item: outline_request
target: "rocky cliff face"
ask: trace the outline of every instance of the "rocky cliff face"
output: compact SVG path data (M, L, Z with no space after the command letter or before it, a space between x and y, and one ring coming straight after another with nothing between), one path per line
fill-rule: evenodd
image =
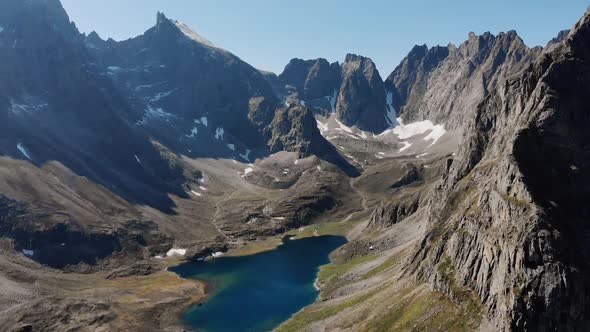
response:
M337 62L330 64L326 59L321 58L313 60L292 59L279 76L279 80L284 86L290 95L296 94L296 97L307 102L312 102L318 99L324 99L333 95L334 91L338 89L341 79L341 71L340 66Z
M385 91L383 82L374 64L370 59L360 56L348 54L342 66L342 78L343 82L340 88L336 110L338 117L345 125L350 126L356 125L360 129L376 133L381 132L390 126L392 119L388 119Z
M584 331L590 323L589 283L586 277L589 271L590 255L587 243L590 233L587 223L589 202L590 170L588 162L590 114L587 110L590 82L590 47L590 15L586 14L561 43L548 48L515 79L499 81L490 94L478 107L467 123L464 141L429 205L430 231L415 252L411 269L420 279L429 281L459 301L465 294L465 288L473 291L483 303L485 312L497 330ZM507 35L496 37L490 45L511 45L505 58L520 58L526 65L529 54L520 52L520 41ZM522 66L504 62L503 66L518 68ZM473 55L473 49L469 47L463 50Z
M132 109L93 60L75 26L70 21L59 1L22 1L11 0L0 3L0 70L3 78L0 82L0 154L30 161L40 166L50 160L57 160L76 172L114 191L130 201L150 205L169 212L172 202L166 194L173 193L183 196L180 186L183 174L177 169L171 168L142 132L129 123L133 116Z
M496 36L486 33L480 36L470 33L468 40L459 46L436 47L416 46L387 79L385 83L387 91L392 93L394 106L400 116L407 122L430 120L436 123L443 123L447 129L456 129L462 127L464 116L472 114L479 102L493 90L497 85L526 68L539 54L540 48L529 49L513 30Z
M395 122L388 106L383 82L373 62L368 58L348 53L343 64L334 63L330 64L324 59L308 60L294 59L286 66L284 71L279 77L279 90L283 88L283 96L287 103L300 103L325 116L334 113L341 122L350 127L355 126L362 130L379 133L390 127Z
M247 150L253 150L252 156L263 154L266 146L257 126L248 120L250 98L262 98L278 101L270 85L259 71L229 52L217 47L181 22L169 19L159 12L156 25L140 36L121 42L101 41L96 34L90 34L86 39L86 44L124 95L128 96L136 111L134 121L163 143L177 151L193 156L239 157Z

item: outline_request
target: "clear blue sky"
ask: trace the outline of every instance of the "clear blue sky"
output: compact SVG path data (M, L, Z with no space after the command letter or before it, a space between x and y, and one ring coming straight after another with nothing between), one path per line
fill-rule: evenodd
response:
M218 46L227 49L257 68L280 73L288 61L295 56L304 59L323 57L331 61L342 61L346 53L355 53L371 57L375 61L382 76L386 77L415 44L445 45L450 42L459 44L467 38L468 32L473 31L477 33L516 30L529 46L543 45L561 30L569 28L582 16L590 2L579 0L493 0L488 1L468 0L292 0L61 0L71 18L82 32L96 31L102 36L122 40L141 34L155 23L157 10L163 11L168 17L181 20Z

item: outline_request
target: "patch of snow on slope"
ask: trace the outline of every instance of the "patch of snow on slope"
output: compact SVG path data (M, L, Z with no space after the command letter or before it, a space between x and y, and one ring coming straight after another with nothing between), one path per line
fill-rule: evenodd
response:
M167 252L166 256L183 256L186 254L187 250L187 249L186 249L175 248L171 249Z
M304 100L301 100L300 102L303 107L307 106L306 105Z
M202 194L193 190L191 190L191 193L199 197L203 196L202 195Z
M401 139L407 139L414 136L421 135L425 133L431 131L423 140L433 140L432 144L436 143L446 132L443 125L435 125L429 120L411 123L406 125L405 126L399 117L397 120L399 124L395 128L386 131L379 136L384 135L390 132L392 132L397 135Z
M235 145L233 144L227 144L227 146L230 150L235 151Z
M27 159L32 160L32 159L27 149L26 148L22 143L18 143L17 146L17 148Z
M184 23L177 20L173 21L173 22L185 36L197 42L211 47L215 47L214 44L205 38L199 35L195 32L187 25Z
M146 124L148 120L155 119L163 120L167 122L169 122L173 119L177 117L176 116L170 113L168 113L161 108L154 108L150 106L149 105L146 109L143 117L142 120L138 121L138 124Z
M336 130L343 131L347 132L351 134L355 134L354 133L351 128L345 125L338 120L336 118L336 121L339 126L339 128L336 128Z
M244 174L241 176L244 177L252 172L253 172L253 168L251 167L247 167L249 168L244 169Z
M137 155L134 155L135 158L137 162L141 164L141 161Z
M190 135L186 135L186 137L191 138L197 137L195 136L198 134L198 130L195 126L191 131L191 134Z
M40 103L32 101L29 100L29 103L25 104L21 104L17 103L13 100L11 100L10 111L14 114L30 113L39 111L43 111L48 105L48 103Z
M321 133L328 131L328 127L327 123L324 123L316 119L318 129L319 129Z
M406 150L411 147L412 144L408 142L399 142L405 145L398 151L401 152L402 152Z
M201 117L201 119L200 119L202 124L206 127L208 126L208 118L206 117Z
M154 95L155 96L151 98L150 101L151 102L153 103L158 101L171 95L175 90L174 88L173 90L172 90L165 92L161 92Z
M212 255L214 258L222 256L224 253L222 252L214 252L216 253L212 253Z
M424 136L424 140L432 140L434 141L430 144L432 145L436 143L446 132L446 131L442 125L436 125L432 130L432 132L425 137Z
M392 104L393 102L393 93L389 91L387 91L386 100L386 105L387 109L386 120L388 124L390 127L394 127L398 124L396 111Z
M219 140L223 140L224 133L224 129L222 128L217 128L216 131L215 135L215 139Z
M0 33L2 33L3 32L5 28L1 26L0 27Z
M251 152L251 150L247 149L245 153L246 154L239 154L240 156L241 157L246 160L249 161L250 161L249 156Z
M329 100L331 107L331 113L335 113L336 111L336 107L337 97L338 93L336 89L335 88L332 96L329 96L325 97Z
M24 249L22 251L24 255L31 257L34 256L34 250L30 250Z

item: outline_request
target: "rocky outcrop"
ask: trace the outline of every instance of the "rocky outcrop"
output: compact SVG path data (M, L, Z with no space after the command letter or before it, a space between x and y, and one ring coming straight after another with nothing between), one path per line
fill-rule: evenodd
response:
M291 152L295 152L302 158L312 155L316 155L320 158L338 166L350 176L358 176L359 172L339 154L335 147L322 136L317 126L317 123L311 111L307 108L300 105L292 105L288 107L278 110L270 126L270 130L271 136L268 143L271 152L286 151Z
M334 90L339 89L341 72L340 66L337 62L330 64L327 60L322 58L311 60L304 60L295 58L291 60L279 77L280 82L286 90L288 94L306 102L313 102L317 99L323 99L333 95Z
M590 272L590 252L587 245L590 229L587 225L590 181L590 167L588 163L590 115L587 111L590 78L590 15L586 14L562 42L547 49L516 78L499 84L478 107L467 123L464 142L429 205L430 215L429 232L415 252L409 270L460 301L467 288L478 296L491 323L499 330L570 331L585 330L590 322L590 284L585 276ZM512 38L511 50L521 42Z
M418 210L420 203L420 193L412 193L412 194L402 197L394 202L383 202L375 209L370 218L369 222L369 226L372 227L388 228L402 221L413 214Z
M368 58L348 53L343 64L335 63L330 64L324 59L307 60L295 59L291 60L281 75L279 75L280 89L284 89L283 96L287 103L298 103L308 107L317 113L327 116L334 112L339 120L349 127L356 126L363 130L379 133L391 126L395 119L391 119L383 83L374 63Z
M376 133L380 133L391 125L387 118L386 99L384 85L374 63L368 58L352 54L348 54L342 66L342 84L340 88L336 109L337 115L341 122L348 126L356 126L360 129Z
M416 46L386 80L386 90L392 94L393 104L399 115L405 122L428 120L444 124L446 129L457 129L463 126L465 116L472 116L478 104L495 88L512 76L517 74L527 67L539 54L540 48L528 48L514 30L494 36L488 32L480 36L470 33L468 40L458 47L451 44L446 47L437 46L429 49L425 46Z

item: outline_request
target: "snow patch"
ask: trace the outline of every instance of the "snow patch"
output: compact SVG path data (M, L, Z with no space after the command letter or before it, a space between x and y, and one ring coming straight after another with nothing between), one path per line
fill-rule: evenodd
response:
M215 139L219 140L223 140L224 133L224 129L222 128L217 128L215 134Z
M24 255L31 257L34 256L34 250L30 250L24 249L22 251Z
M33 103L30 99L29 102L25 104L21 104L17 103L13 100L11 100L10 111L14 114L30 113L35 112L42 111L47 108L48 104L49 103Z
M207 191L207 188L203 187L204 186L199 186L199 189L203 191Z
M184 23L177 20L175 20L171 22L173 22L184 35L190 39L202 44L207 45L205 46L215 47L214 44L205 38L199 35L195 32L187 25Z
M387 110L386 119L387 122L390 127L394 127L398 124L396 111L392 104L393 102L393 93L389 91L387 91L386 98L386 106Z
M2 33L3 32L5 28L1 26L0 27L0 33Z
M337 123L339 126L340 127L335 129L337 130L344 131L349 133L354 134L354 133L351 128L345 125L339 121L340 120L335 119Z
M252 172L253 172L253 168L251 167L247 167L249 168L244 169L244 175L246 175Z
M18 143L17 145L17 149L21 152L21 154L27 158L27 159L32 160L32 159L27 149L22 143Z
M199 197L203 196L202 195L202 194L197 192L193 190L191 190L191 193Z
M176 89L174 89L166 92L162 92L158 93L151 98L150 101L151 103L158 102L158 101L171 95Z
M423 140L433 140L432 144L436 143L446 132L443 125L435 125L429 120L417 122L412 123L405 125L399 117L397 120L398 124L395 128L386 131L379 136L392 132L396 135L401 139L406 139L410 138L414 136L421 135L430 131L430 133Z
M235 151L235 145L233 144L227 144L227 146L230 150Z
M275 217L272 219L277 220L284 220L287 218L283 217Z
M328 127L327 123L324 123L316 119L318 129L319 129L321 133L328 131Z
M430 140L434 141L430 144L432 145L435 144L446 132L446 131L442 125L437 125L432 128L432 132L425 137L424 136L424 140Z
M191 133L190 135L186 135L186 137L191 138L197 137L195 136L198 134L198 130L195 126L191 131L190 133Z
M306 105L304 100L301 100L300 102L303 107L307 106Z
M400 143L405 145L398 151L401 152L402 152L406 150L411 147L412 144L408 142L400 142Z
M220 252L216 252L212 253L212 256L215 258L222 256L224 253L219 251Z
M251 150L247 149L245 153L246 154L239 154L240 156L241 157L246 160L249 161L250 161L249 156L251 152Z
M416 158L421 158L429 154L427 153L423 153L418 155L417 154Z
M141 161L137 155L134 155L135 158L137 162L141 164Z
M142 120L138 121L137 124L145 125L149 120L154 119L162 120L168 122L172 121L171 120L176 118L176 116L170 113L168 113L161 108L154 108L150 106L149 105L146 109L143 117Z
M187 250L188 249L172 248L174 249L170 249L166 254L166 256L170 257L171 256L183 256L186 254Z
M206 127L208 126L208 118L206 117L201 117L200 120L202 124Z
M329 96L325 97L329 100L331 107L331 113L335 113L336 111L336 107L337 97L338 93L336 89L335 88L332 96Z

